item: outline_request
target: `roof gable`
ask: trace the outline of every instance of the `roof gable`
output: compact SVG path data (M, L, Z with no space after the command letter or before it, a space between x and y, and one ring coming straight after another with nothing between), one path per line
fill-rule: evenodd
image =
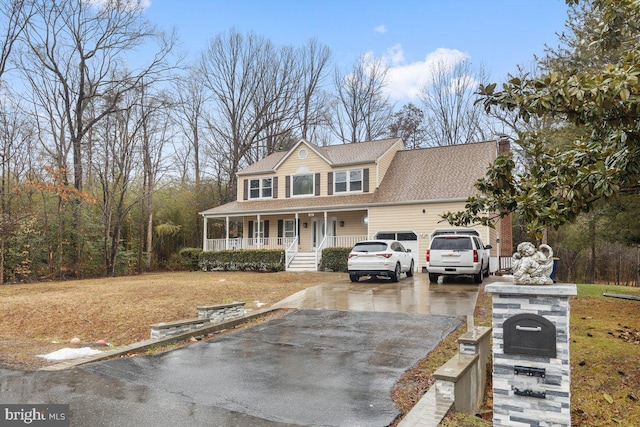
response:
M393 148L396 144L400 144L401 149L404 149L404 144L400 138L390 138L381 140L335 145L320 147L304 139L302 139L289 150L285 152L276 152L253 164L238 172L238 175L245 175L265 173L273 173L303 145L312 151L333 167L337 167L356 164L373 163Z

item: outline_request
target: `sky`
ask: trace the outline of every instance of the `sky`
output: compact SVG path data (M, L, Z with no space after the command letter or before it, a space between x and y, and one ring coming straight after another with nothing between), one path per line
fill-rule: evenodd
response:
M242 33L252 33L267 38L277 45L302 47L313 37L332 50L332 63L345 69L351 68L362 54L370 54L385 58L389 67L388 94L393 102L415 102L420 87L428 80L429 66L440 57L454 62L464 60L470 61L474 68L482 67L493 82L502 82L508 73L516 73L518 65L527 66L532 63L533 55L543 53L545 45L558 46L557 34L563 30L568 8L563 0L305 0L146 0L148 6L145 12L150 20L164 30L176 29L184 48L194 58L204 50L212 38L232 28Z

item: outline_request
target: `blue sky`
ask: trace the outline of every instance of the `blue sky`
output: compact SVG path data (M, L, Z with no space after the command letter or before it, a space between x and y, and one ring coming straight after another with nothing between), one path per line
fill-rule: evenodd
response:
M502 81L508 72L515 72L517 65L530 65L534 54L542 54L545 43L553 46L557 45L557 32L563 31L567 8L564 0L399 0L392 1L372 0L367 1L347 0L288 0L146 0L150 3L146 11L150 20L164 30L176 28L185 49L194 57L204 49L212 37L233 27L243 33L253 32L269 39L277 45L303 46L311 38L316 38L331 49L333 63L346 68L352 66L360 55L368 53L387 58L390 69L390 91L394 102L411 100L411 88L415 89L433 57L445 56L459 60L466 57L475 66L482 66L493 81Z

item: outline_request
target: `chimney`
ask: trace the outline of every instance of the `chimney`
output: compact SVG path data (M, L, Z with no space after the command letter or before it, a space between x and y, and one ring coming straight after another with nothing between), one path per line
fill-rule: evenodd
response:
M498 257L511 257L514 249L512 239L513 232L512 231L512 218L510 213L508 215L500 219L497 228L500 240ZM510 140L508 135L503 134L499 135L498 146L498 155L505 154L510 152Z
M498 155L499 155L510 152L510 141L509 136L505 134L501 134L500 136L499 134L498 147Z

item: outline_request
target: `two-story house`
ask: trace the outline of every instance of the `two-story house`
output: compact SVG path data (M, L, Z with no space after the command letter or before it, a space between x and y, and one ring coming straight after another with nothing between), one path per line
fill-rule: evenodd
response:
M321 147L302 139L288 151L274 153L238 172L237 200L202 212L204 219L203 250L208 251L232 249L282 248L286 250L287 269L302 258L308 259L308 269L316 269L323 249L330 246L351 247L358 241L370 238L398 239L413 253L417 270L425 264L424 257L431 231L448 226L440 216L449 211L463 210L467 198L478 191L473 187L477 179L484 176L489 165L497 157L499 142L491 141L460 145L408 150L400 138ZM500 228L478 227L483 240L500 249Z

